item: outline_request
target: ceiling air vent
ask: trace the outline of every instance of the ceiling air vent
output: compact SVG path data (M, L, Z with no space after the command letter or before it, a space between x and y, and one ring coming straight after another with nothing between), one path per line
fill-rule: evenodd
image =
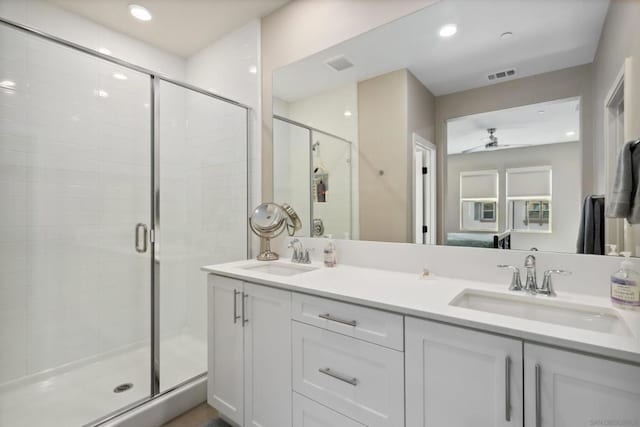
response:
M343 55L329 59L324 63L335 71L339 72L354 66L354 64L350 61Z
M492 81L506 78L515 76L516 74L516 70L514 69L508 69L510 70L499 71L488 75L488 80Z

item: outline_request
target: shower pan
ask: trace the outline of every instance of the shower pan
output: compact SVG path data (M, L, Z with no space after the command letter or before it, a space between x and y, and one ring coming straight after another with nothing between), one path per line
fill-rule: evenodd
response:
M248 107L184 83L5 20L0 22L0 285L0 427L95 425L151 400L183 383L201 378L206 372L206 291L199 266L247 257L247 165Z

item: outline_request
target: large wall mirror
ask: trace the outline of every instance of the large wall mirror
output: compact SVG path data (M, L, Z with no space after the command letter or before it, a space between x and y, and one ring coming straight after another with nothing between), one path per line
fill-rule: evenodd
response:
M634 139L640 138L640 91L633 65L640 60L640 40L627 40L640 34L621 23L624 0L517 0L442 0L415 13L279 69L273 74L273 176L273 200L290 203L302 214L304 236L415 243L596 254L605 254L625 250L640 255L627 212L610 213L606 208L611 198L620 196L619 155L627 149L633 159Z

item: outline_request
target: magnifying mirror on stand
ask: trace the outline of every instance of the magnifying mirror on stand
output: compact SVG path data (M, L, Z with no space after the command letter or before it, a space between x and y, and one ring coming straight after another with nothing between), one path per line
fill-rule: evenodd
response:
M261 238L261 252L256 258L261 261L273 261L279 259L279 255L271 250L270 245L270 240L280 235L286 227L289 236L293 236L297 230L301 229L302 223L296 212L287 204L279 205L270 201L269 203L264 203L255 208L249 220L249 224L252 231Z

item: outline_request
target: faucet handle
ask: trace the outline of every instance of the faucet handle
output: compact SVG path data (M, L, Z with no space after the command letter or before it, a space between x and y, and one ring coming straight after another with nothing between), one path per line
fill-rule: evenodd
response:
M520 270L518 267L511 265L497 265L498 268L502 270L512 270L513 272L511 283L509 287L509 291L520 291L523 289L521 281Z
M538 291L538 293L552 297L556 296L556 293L553 287L552 278L552 274L562 275L566 276L572 273L569 271L558 269L551 269L544 272L544 277L543 282L541 287Z
M304 254L299 258L301 258L301 262L305 264L311 264L311 260L310 253L313 252L314 252L314 248L308 248L304 250Z

